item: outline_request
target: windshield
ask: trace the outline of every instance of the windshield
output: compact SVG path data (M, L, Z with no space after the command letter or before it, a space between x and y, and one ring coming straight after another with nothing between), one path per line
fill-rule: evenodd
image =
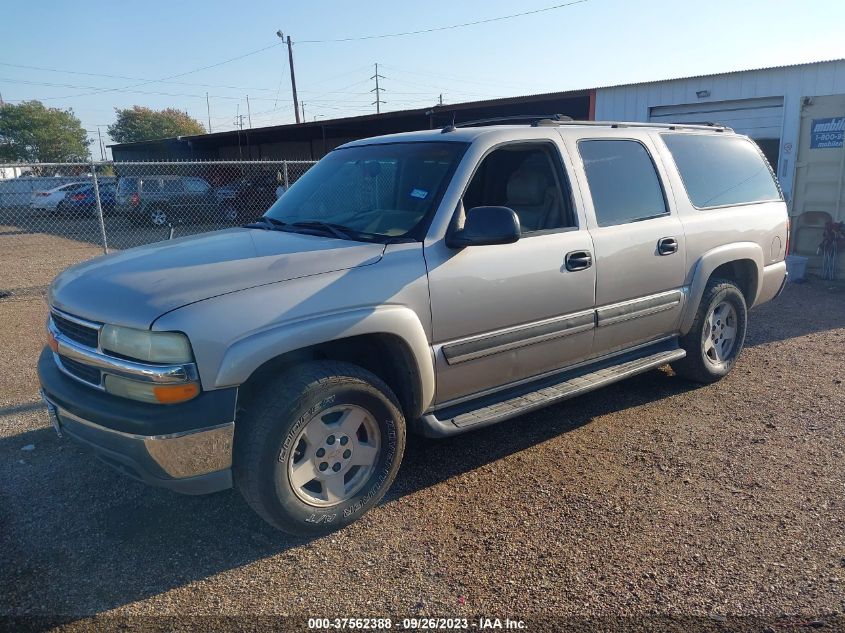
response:
M421 142L367 145L335 150L322 159L277 200L264 215L287 225L313 222L328 223L360 233L381 237L423 237L417 233L433 212L449 180L449 176L465 150L467 144L454 142Z

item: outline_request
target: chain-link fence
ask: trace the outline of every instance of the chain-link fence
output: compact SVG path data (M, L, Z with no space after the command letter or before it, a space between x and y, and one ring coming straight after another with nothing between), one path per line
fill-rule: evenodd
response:
M250 222L258 218L312 165L313 161L168 161L164 162L109 162L0 165L0 215L0 298L40 294L55 275L71 264L108 252L187 235L217 230Z

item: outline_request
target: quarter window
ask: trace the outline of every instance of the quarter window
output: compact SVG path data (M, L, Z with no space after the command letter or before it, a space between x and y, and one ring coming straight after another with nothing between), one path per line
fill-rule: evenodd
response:
M781 195L770 168L756 146L750 141L742 137L695 134L662 134L662 138L674 159L690 200L697 208L780 200Z
M646 148L636 140L581 140L578 145L585 170L597 220L598 226L612 226L657 217L668 213L662 188L652 160Z

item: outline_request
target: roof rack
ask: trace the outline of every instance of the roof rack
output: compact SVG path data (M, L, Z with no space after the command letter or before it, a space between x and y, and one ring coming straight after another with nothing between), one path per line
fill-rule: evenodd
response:
M707 122L691 124L679 123L627 122L580 120L575 120L568 116L559 114L553 115L515 115L475 120L458 123L452 123L442 128L442 133L449 133L458 128L482 126L498 123L525 123L534 127L545 126L587 126L617 128L654 128L674 130L704 130L720 132L733 132L732 128L715 123Z

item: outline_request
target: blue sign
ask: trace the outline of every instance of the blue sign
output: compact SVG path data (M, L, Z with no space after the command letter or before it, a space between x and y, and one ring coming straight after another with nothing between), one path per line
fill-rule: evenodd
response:
M835 117L831 118L813 119L811 126L811 138L810 149L833 148L842 148L845 135L845 117Z

